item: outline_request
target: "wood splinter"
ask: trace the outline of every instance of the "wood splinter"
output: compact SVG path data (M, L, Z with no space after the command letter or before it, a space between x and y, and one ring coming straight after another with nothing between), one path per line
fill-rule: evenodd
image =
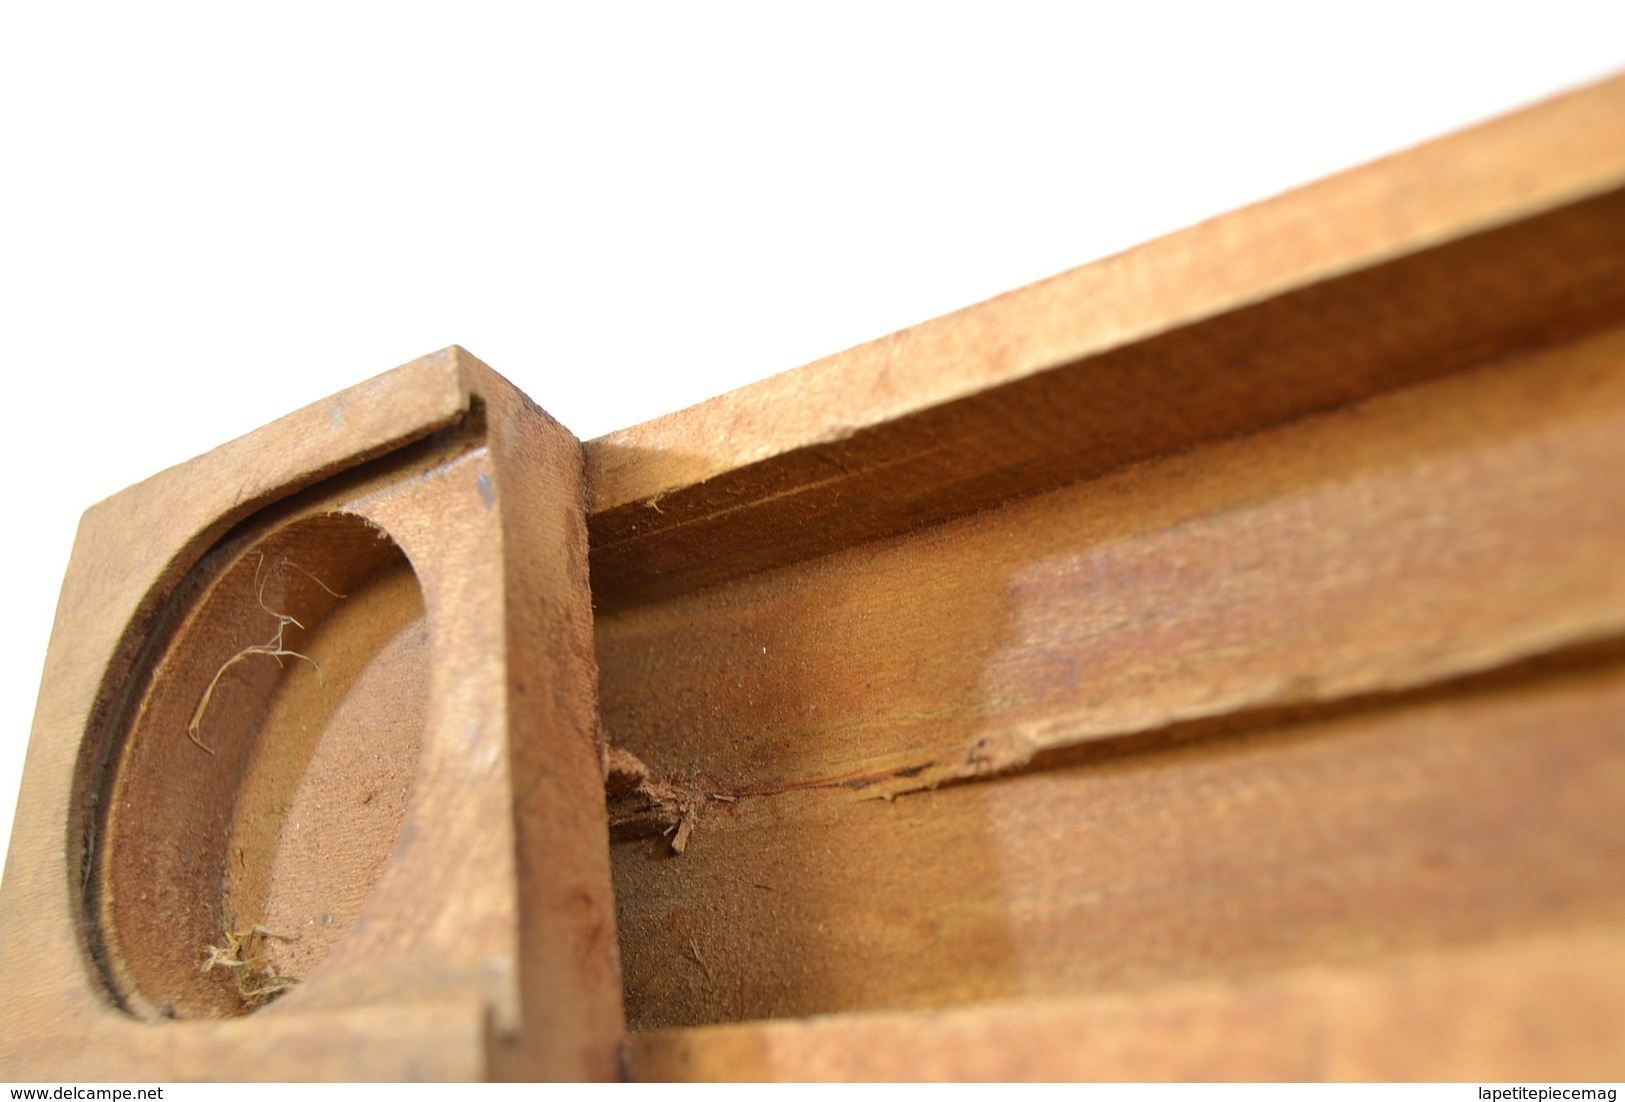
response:
M672 853L680 855L685 852L708 803L713 800L736 803L736 797L706 791L684 772L674 772L659 780L652 779L648 767L633 753L617 747L608 747L605 760L605 791L612 840L621 841L657 836L668 837Z

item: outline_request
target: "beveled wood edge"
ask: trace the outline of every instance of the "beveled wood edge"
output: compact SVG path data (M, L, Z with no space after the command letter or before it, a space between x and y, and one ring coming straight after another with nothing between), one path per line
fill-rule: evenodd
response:
M637 425L586 442L587 475L594 517L637 502L649 503L712 479L1099 354L1246 305L1625 186L1625 141L1598 140L1600 135L1625 135L1625 73L1296 189L1108 257Z
M162 470L90 506L86 513L101 512L153 485L173 480L182 474L237 471L251 457L255 462L252 482L240 485L233 500L223 507L213 498L204 510L235 511L246 502L255 510L272 500L453 425L469 413L472 401L467 368L473 356L454 344L405 363L293 411L188 460Z
M263 1013L248 1017L190 1023L176 1030L108 1020L87 1028L84 1023L54 1023L25 1046L8 1053L4 1072L15 1081L131 1082L154 1078L177 1082L313 1082L376 1081L390 1069L398 1069L402 1079L421 1082L466 1082L486 1079L491 1044L489 1007L473 996L282 1015ZM140 1044L147 1061L137 1067L129 1055ZM71 1070L65 1070L61 1052L74 1053Z
M1625 964L1625 928L1605 926L1460 947L1448 951L1314 966L1232 980L1196 981L1148 990L970 1004L948 1008L867 1012L633 1033L628 1043L631 1078L652 1081L1262 1081L1615 1080L1625 1074L1625 1051L1617 1043L1625 1024L1625 992L1613 979Z

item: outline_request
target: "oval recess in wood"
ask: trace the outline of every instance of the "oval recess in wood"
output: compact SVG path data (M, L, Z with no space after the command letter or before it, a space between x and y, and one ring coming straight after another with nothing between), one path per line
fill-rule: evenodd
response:
M84 883L88 949L116 1002L143 1018L217 1018L249 1013L307 981L356 920L395 846L415 781L424 729L429 643L422 591L409 561L384 531L358 516L337 513L310 516L229 538L202 559L159 613L148 645L114 699L102 761L88 794Z

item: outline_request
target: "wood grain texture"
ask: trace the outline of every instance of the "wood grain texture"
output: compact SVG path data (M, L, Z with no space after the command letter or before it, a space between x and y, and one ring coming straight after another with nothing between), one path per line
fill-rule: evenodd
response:
M89 943L119 1006L143 1019L204 1018L245 1013L289 983L309 976L358 918L399 837L422 749L429 651L423 592L401 550L374 525L350 513L282 517L280 523L251 525L210 552L167 603L179 614L154 629L107 726L116 742L91 769L84 891ZM214 947L208 970L198 968L198 952ZM255 935L255 925L278 933Z
M908 536L873 542L663 602L599 615L602 712L611 741L712 797L679 858L661 836L619 842L614 853L629 1022L642 1029L868 1010L920 1010L987 1000L1138 991L1453 948L1555 928L1625 922L1621 727L1625 688L1616 661L1625 633L1625 502L1615 478L1625 434L1625 331L1611 330L1235 440L1147 463Z
M653 1081L1347 1081L1612 1082L1625 1077L1625 1053L1618 1041L1625 1024L1625 942L1613 931L1530 938L1347 966L1298 969L1234 982L1185 984L1146 993L992 1004L930 1012L861 1014L636 1034L630 1051L633 1077Z
M1604 670L1137 752L884 801L855 799L841 790L803 791L712 807L679 858L659 838L617 844L615 856L629 1022L642 1029L868 1010L918 1010L997 999L1154 991L1174 983L1241 980L1286 969L1432 951L1523 934L1607 923L1625 938L1625 825L1616 811L1625 795L1625 678L1616 664Z
M1297 191L591 443L588 448L595 599L601 609L656 599L944 519L1210 439L1243 433L1574 334L1620 312L1625 300L1625 140L1625 108L1623 77Z
M0 903L0 1067L8 1078L609 1078L628 1068L638 1078L1618 1078L1625 958L1625 488L1625 76L1199 226L586 446L459 348L423 359L120 493L86 513L59 604ZM266 1001L201 970L217 926L258 953L251 976L301 982ZM224 900L301 934L249 933ZM267 557L317 569L261 585ZM306 821L346 840L331 848L292 833ZM388 533L375 547L341 517Z
M607 864L578 442L467 354L452 348L109 498L86 515L67 574L35 723L0 908L0 1061L15 1079L110 1078L439 1077L609 1078L616 1074L622 1025ZM387 669L391 707L371 709L380 723L413 698L422 701L420 737L391 742L365 723L343 723L344 653L322 643L336 629L303 606L324 599L340 619L367 621L366 586L350 601L303 582L261 587L258 556L302 560L344 586L353 551L336 551L334 518L351 518L393 538L421 589L421 610L403 621L411 642L428 646L416 660L366 659L365 673ZM411 798L397 829L364 846L363 861L382 864L343 936L301 965L301 952L323 941L316 901L359 869L336 852L359 838L332 839L331 862L301 837L301 827L349 823L378 794L354 785L365 776L303 775L289 795L273 775L300 757L285 742L315 736L307 771L357 753L411 779ZM242 1013L185 986L208 958L209 885L235 884L232 906L262 894L267 914L297 920L271 956L300 983L250 1015L172 1025L161 1018ZM182 717L238 646L235 623L248 615L247 640L295 603L311 621L310 656L330 664L331 679L261 661L222 683L207 748L189 739ZM143 829L182 860L229 866L224 875L129 877L119 860ZM172 893L195 926L146 920L142 891ZM135 989L168 998L132 999L98 973L113 957L132 960ZM207 827L212 811L233 806L234 844L223 851ZM269 887L243 849L276 837ZM173 707L151 704L173 676L185 680ZM280 826L252 830L243 815L261 806ZM344 428L352 399L363 407L362 425ZM246 739L274 742L245 755ZM155 724L127 724L133 709Z
M604 722L611 741L636 753L657 772L703 773L714 790L743 797L801 787L843 787L872 797L1018 767L1046 750L1195 722L1402 690L1614 636L1625 629L1625 503L1613 477L1625 438L1625 329L1518 358L1242 439L1138 466L908 536L875 542L668 601L599 614L598 637Z
M501 654L510 786L505 802L514 823L520 993L524 1027L496 1050L492 1073L502 1078L605 1079L617 1078L624 1029L603 794L603 741L598 712L581 449L575 437L488 368L474 360L466 368L472 387L483 399L487 443L493 459L490 482L479 490L488 507L499 502L502 593L501 634L493 646ZM449 518L426 510L417 520L438 529Z
M1381 162L588 445L602 714L608 738L648 770L638 791L667 797L617 821L614 865L634 1074L649 1078L1550 1078L1618 1075L1625 835L1621 834L1625 631L1625 328L1625 145L1598 152L1598 135L1625 135L1625 77Z

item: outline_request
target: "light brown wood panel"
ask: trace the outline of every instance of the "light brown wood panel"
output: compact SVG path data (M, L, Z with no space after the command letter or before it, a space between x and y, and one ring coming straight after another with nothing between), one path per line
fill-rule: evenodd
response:
M1021 766L1036 754L1084 742L1213 719L1403 690L1625 631L1625 490L1615 475L1625 451L1625 331L1618 330L1253 435L1150 463L905 537L872 543L656 604L598 614L602 715L610 741L640 755L657 774L686 771L714 792L741 797L818 785L888 794Z
M1143 458L1262 427L1576 333L1625 309L1625 77L1616 79L1295 191L659 419L594 440L587 448L595 600L601 610L663 597L967 512Z
M1606 930L1487 943L1450 951L1388 958L1345 967L1299 969L1232 982L1188 983L1149 993L990 1004L932 1012L859 1014L645 1033L632 1037L630 1068L642 1080L801 1081L1007 1081L1011 1080L1612 1082L1625 1078L1625 984L1625 938Z
M911 536L872 543L654 605L599 615L602 715L611 740L710 799L680 857L660 834L617 844L614 856L629 1021L640 1028L1135 987L1451 944L1625 913L1625 825L1613 812L1625 782L1619 675L1546 682L1541 663L1601 661L1625 633L1625 495L1614 476L1625 445L1625 331L1616 330L1012 504ZM1042 765L1049 769L981 784L957 783ZM1116 756L1086 751L1113 738L1125 744Z
M1625 921L1625 834L1612 810L1624 793L1625 493L1617 484L1625 431L1625 160L1595 151L1598 135L1625 134L1625 79L1618 78L1464 135L1415 150L587 445L602 715L609 740L646 762L651 780L610 809L628 1017L636 1030L886 1009L892 1016L667 1032L634 1040L634 1067L653 1077L1019 1076L1158 1077L1159 1029L1193 1020L1180 992L1207 990L1214 1000L1184 1069L1206 1076L1485 1075L1596 1067L1622 1016L1602 985L1579 986L1583 1010L1541 1000L1532 987L1577 973L1561 938L1586 929L1599 959L1617 960ZM1469 1024L1431 1046L1383 1016L1417 997ZM1286 1025L1310 1029L1272 1059L1224 1059L1224 1038L1251 1043ZM1272 992L1270 1012L1222 1023L1238 985ZM1054 1052L1075 1027L1105 1037L1071 1063ZM1566 1026L1555 1043L1519 1007L1539 1004ZM868 1027L907 1054L892 1061L859 1041ZM1364 994L1344 1005L1328 966ZM962 1043L984 1026L1003 1050Z
M1352 713L883 800L866 800L840 789L800 791L712 806L682 857L657 836L613 846L629 1023L640 1029L872 1009L917 1010L984 1000L1159 990L1167 984L1223 980L1456 947L1535 932L1609 924L1625 939L1625 723L1625 666L1614 659L1597 668L1545 673L1456 695L1440 694Z
M1625 147L1607 139L1625 132L1625 75L1613 78L1255 204L1174 234L657 419L598 438L588 444L588 474L598 514L706 482L720 475L986 390L1136 339L1417 251L1615 190L1625 184Z

